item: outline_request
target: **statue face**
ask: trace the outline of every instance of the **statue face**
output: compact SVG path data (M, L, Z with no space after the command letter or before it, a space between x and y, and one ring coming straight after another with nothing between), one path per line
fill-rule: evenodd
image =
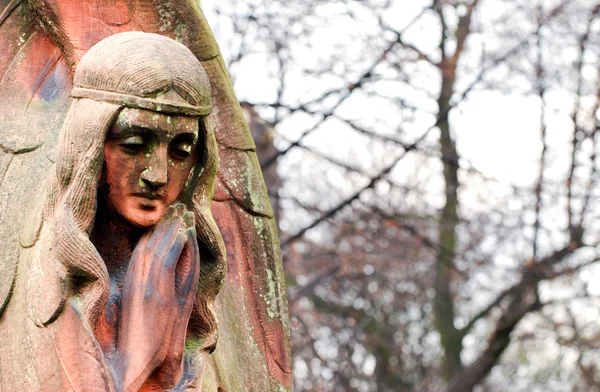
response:
M136 227L146 228L156 224L160 219L168 206L177 200L196 161L196 146L198 138L198 117L165 114L141 109L123 108L108 133L104 144L105 177L108 188L107 203L108 207L123 216L127 222Z

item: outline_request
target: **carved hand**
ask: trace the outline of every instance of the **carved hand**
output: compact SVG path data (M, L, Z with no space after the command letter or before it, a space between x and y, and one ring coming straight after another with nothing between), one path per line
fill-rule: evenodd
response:
M167 355L163 364L157 371L157 380L161 389L166 389L174 387L183 375L183 370L182 365L188 324L192 311L197 290L200 270L199 261L199 251L194 222L192 220L189 237L181 254L175 275L175 299L176 303L173 329L169 343Z
M123 391L137 391L156 369L161 368L158 373L163 375L162 380L166 382L176 382L181 374L181 361L185 340L186 329L195 295L199 271L199 256L193 216L181 203L168 208L164 216L153 231L143 236L133 253L124 282L122 295L117 348L122 359Z

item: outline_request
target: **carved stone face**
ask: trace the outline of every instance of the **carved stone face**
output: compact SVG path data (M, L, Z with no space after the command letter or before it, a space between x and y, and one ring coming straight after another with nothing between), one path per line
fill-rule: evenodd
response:
M164 114L142 109L124 108L121 112L109 131L104 144L105 178L108 188L107 202L108 208L117 212L130 224L136 227L146 228L156 224L160 219L168 206L177 200L196 161L196 148L198 137L198 117Z

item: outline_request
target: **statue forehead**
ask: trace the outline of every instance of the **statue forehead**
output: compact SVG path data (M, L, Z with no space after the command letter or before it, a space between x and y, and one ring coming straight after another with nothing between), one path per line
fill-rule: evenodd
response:
M198 117L190 116L167 114L143 109L131 108L124 108L119 114L114 122L113 129L117 126L115 130L119 131L128 128L141 128L155 132L164 133L174 136L181 133L193 133L196 142L199 130Z

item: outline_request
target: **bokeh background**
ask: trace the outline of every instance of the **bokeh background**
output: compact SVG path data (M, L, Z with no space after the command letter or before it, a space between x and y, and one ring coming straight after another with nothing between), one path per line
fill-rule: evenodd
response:
M202 5L217 37L254 136L278 224L288 288L295 391L600 391L600 328L599 209L600 0L304 0L202 0Z

